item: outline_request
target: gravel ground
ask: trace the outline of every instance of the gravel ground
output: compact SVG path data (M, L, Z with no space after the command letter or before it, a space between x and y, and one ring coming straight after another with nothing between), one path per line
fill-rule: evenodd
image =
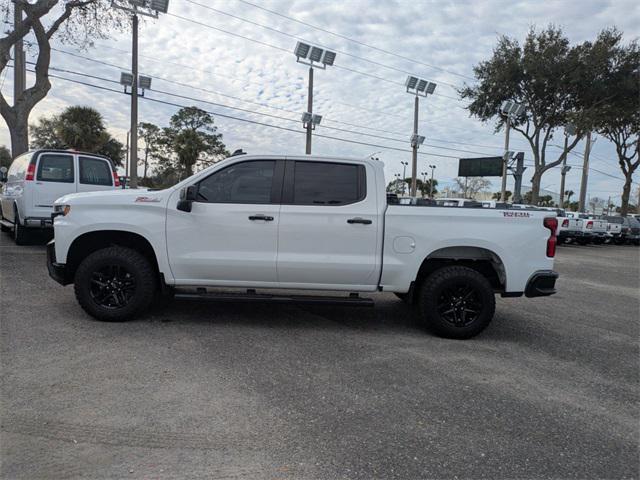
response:
M5 234L0 236L1 390L1 476L5 479L70 478L293 478L298 479L371 478L639 478L639 379L640 249L629 246L564 246L559 251L556 266L561 275L556 296L538 299L499 299L493 324L481 335L470 341L442 340L417 327L409 308L390 294L377 295L375 308L228 303L213 304L178 301L139 320L123 324L100 323L86 316L75 301L71 287L63 288L47 277L44 245L16 247Z

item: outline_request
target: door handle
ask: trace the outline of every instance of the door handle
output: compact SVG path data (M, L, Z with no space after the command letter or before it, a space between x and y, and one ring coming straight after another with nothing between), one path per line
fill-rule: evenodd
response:
M252 221L260 220L267 221L273 221L274 219L275 218L271 216L267 216L260 214L256 214L258 215L254 215L247 217Z
M347 223L352 224L362 224L367 225L372 224L372 220L366 219L360 217L356 217L347 220Z

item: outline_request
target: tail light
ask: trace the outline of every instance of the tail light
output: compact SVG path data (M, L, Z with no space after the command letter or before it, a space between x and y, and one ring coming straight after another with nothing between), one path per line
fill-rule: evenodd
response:
M562 223L562 227L568 227L569 225L569 221L568 219L564 219Z
M27 181L33 181L35 177L35 167L36 167L35 163L30 163L27 168L25 179Z
M557 243L557 239L556 235L558 224L557 218L553 217L546 217L543 221L544 227L550 230L550 235L547 241L546 253L546 257L553 258L555 255Z
M119 177L116 171L114 170L112 170L113 176L114 185L115 187L119 187L120 186L120 182Z
M593 221L588 221L586 227L588 229L593 229Z

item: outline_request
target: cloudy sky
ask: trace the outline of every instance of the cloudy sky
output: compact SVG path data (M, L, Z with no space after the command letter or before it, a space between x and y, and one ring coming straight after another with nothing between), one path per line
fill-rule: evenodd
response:
M140 120L164 126L179 107L151 101L155 99L179 105L196 105L214 114L217 127L230 151L241 148L250 153L303 153L305 139L299 117L306 108L307 67L297 63L292 51L298 38L337 51L335 66L315 71L314 111L324 117L316 133L330 138L314 137L313 154L363 157L374 155L384 162L388 178L403 171L401 161L410 161L410 154L393 149L407 150L412 127L413 99L402 86L408 72L438 83L436 94L421 102L419 133L427 137L418 159L420 173L430 164L436 164L436 178L446 187L457 174L457 158L502 154L504 134L469 117L455 90L466 82L473 83L472 66L489 57L499 35L506 34L522 40L530 26L543 27L550 23L561 26L573 43L594 39L601 29L614 25L624 32L626 42L640 35L640 3L633 0L593 1L355 1L170 0L169 14L144 23L140 31L140 71L153 77L153 90L140 103ZM123 32L82 51L55 41L51 66L68 72L51 71L56 75L111 89L115 92L53 78L51 94L32 112L31 121L59 111L69 105L90 105L101 111L114 135L124 142L128 128L129 98L121 93L119 85L102 79L117 80L130 63L130 35ZM598 138L593 149L588 194L618 201L622 183L613 147L604 139ZM568 163L576 166L567 176L567 189L578 190L584 143L580 143ZM557 168L544 175L542 187L558 192L561 177ZM513 132L510 149L526 151L525 163L532 162L524 138ZM3 94L11 101L12 71L0 75ZM7 125L0 119L0 144L9 144ZM84 77L70 72L93 75L100 78Z

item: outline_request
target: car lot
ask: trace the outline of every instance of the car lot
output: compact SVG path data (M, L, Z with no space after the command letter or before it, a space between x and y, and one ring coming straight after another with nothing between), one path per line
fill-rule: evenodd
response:
M74 300L72 287L62 288L47 277L44 245L18 247L4 234L0 236L2 395L1 478L364 478L637 478L639 429L638 320L640 297L640 251L632 246L562 246L556 264L560 276L557 296L539 299L498 299L496 318L485 332L471 341L442 340L416 327L408 307L388 293L380 296L375 309L234 303L220 304L176 302L139 320L121 325L91 321Z

